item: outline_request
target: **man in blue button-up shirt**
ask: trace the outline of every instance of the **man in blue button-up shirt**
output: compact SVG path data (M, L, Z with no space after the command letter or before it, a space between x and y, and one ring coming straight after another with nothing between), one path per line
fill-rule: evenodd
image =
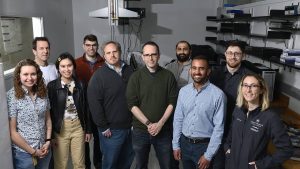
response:
M173 134L173 154L175 159L178 160L182 159L184 169L198 168L205 169L209 167L210 163L220 146L223 134L224 126L224 121L226 106L226 95L218 88L209 82L208 78L210 73L210 69L207 58L201 56L193 57L190 74L194 82L187 85L180 90L175 112L173 125L174 129Z

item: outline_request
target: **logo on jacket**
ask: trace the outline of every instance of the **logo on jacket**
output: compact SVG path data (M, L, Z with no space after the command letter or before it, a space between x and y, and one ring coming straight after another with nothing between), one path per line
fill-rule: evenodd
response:
M249 122L251 123L250 131L251 130L255 132L259 132L260 130L263 126L263 124L261 124L259 119L257 119L254 121Z

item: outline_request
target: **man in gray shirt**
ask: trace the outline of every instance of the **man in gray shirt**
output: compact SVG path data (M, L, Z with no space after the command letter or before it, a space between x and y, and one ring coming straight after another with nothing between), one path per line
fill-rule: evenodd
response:
M176 52L177 60L166 65L166 69L167 69L173 73L176 79L178 86L179 89L189 83L193 82L193 81L189 75L189 71L191 64L190 55L191 57L191 46L187 41L181 40L183 41L179 41L176 45Z

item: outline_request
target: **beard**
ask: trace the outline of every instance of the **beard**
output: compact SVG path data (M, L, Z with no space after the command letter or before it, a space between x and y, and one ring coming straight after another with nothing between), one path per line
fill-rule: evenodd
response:
M209 77L198 77L196 78L194 74L192 77L192 78L194 82L194 83L203 85L204 84L207 82L208 78Z
M232 62L234 63L230 62L227 62L227 65L231 68L235 68L239 67L241 63L239 62Z
M177 60L180 62L184 62L188 60L189 60L189 55L183 54L176 54Z

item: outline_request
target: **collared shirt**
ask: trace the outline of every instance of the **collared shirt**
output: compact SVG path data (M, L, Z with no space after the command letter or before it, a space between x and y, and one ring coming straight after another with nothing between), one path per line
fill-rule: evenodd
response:
M225 126L225 131L224 135L226 138L231 123L232 115L234 109L236 104L237 93L238 87L243 76L252 72L248 69L242 64L238 70L232 74L229 72L226 66L223 66L212 71L210 78L211 83L212 83L218 87L223 90L227 97L227 112Z
M212 83L217 86L224 91L228 98L228 102L233 102L233 105L235 105L235 103L237 96L237 92L238 86L242 78L245 74L251 73L251 71L244 67L246 66L242 65L241 65L239 69L235 72L232 75L228 70L226 66L225 66L220 69L213 70L211 75L210 78L211 83ZM233 112L233 108L234 108L233 106L232 110Z
M122 75L122 71L125 65L126 64L122 61L120 61L121 67L121 69L117 69L116 67L112 65L107 62L105 62L109 68L113 70L119 74L121 77Z
M166 68L167 69L173 73L177 82L178 87L179 89L184 86L188 84L193 82L192 78L190 77L189 70L191 66L191 60L189 60L189 61L182 64L179 64L178 61L173 62L167 65Z
M173 126L174 129L173 134L173 142L172 140L173 150L180 149L179 139L182 133L185 137L193 138L210 138L210 143L209 141L208 147L204 155L206 159L211 160L217 151L220 146L223 134L224 126L224 119L226 107L226 97L224 93L218 88L212 84L208 81L198 92L195 88L193 83L187 85L180 90L174 117Z
M238 86L242 78L245 74L250 73L250 71L243 66L241 66L237 71L232 74L229 72L227 68L224 68L223 73L225 78L223 82L220 82L223 90L228 96L229 97L234 98L234 102L236 100L237 96L237 92Z
M15 97L15 92L14 87L7 92L8 109L8 113L10 118L16 118L17 123L16 130L25 140L31 147L36 149L41 147L45 142L46 126L45 122L46 114L49 111L50 107L49 101L47 97L45 98L36 97L32 100L27 91L24 98L18 99ZM14 144L12 146L18 150L24 152L26 151Z
M96 55L97 59L94 63L87 60L84 52L83 56L80 57L76 59L76 76L78 79L80 81L86 85L87 85L94 72L100 67L103 65L104 61L104 59L97 53Z

